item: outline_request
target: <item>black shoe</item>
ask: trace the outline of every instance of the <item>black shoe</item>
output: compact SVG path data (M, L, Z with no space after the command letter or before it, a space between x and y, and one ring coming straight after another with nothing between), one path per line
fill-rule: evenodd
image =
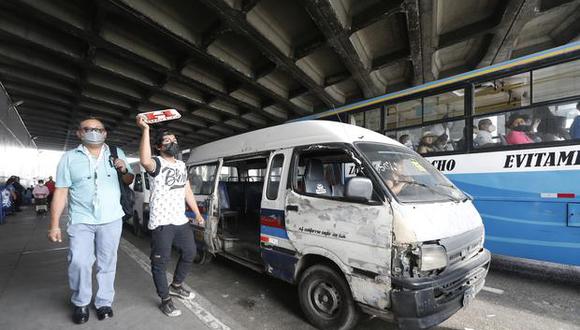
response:
M74 323L78 324L82 324L87 322L89 319L89 310L88 306L74 306L73 311L72 319Z
M195 298L195 294L185 289L181 286L176 286L172 284L169 287L169 294L173 296L176 296L183 299L187 299L191 300L191 299Z
M167 299L162 301L159 307L163 313L167 316L172 317L176 317L181 315L181 311L175 307L172 300L169 298Z
M97 309L97 316L99 320L103 320L107 318L112 318L113 316L113 311L111 307L107 306L104 306Z

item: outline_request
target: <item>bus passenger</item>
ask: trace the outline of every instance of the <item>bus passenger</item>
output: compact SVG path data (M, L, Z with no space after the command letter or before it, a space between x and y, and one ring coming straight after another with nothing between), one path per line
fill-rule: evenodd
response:
M577 115L574 119L572 124L570 128L570 133L571 139L580 139L580 115ZM579 110L580 112L580 101L576 106L577 110Z
M433 151L438 152L449 151L453 151L454 149L450 142L449 144L449 139L448 135L444 133L444 134L441 135L437 137L433 144Z
M527 134L534 132L537 128L540 123L539 119L534 121L533 125L526 125L527 116L519 114L514 114L510 116L508 121L507 126L510 130L506 137L507 143L511 145L518 144L525 144L534 143L534 140Z
M413 144L409 135L408 134L404 134L399 137L399 142L407 147L411 149L413 149Z
M553 116L542 122L538 128L542 141L550 142L555 141L561 141L570 139L570 136L565 127L566 118L561 116Z
M474 139L474 146L479 148L482 147L487 147L495 144L492 137L492 133L497 129L490 119L485 118L478 121L478 131L476 136Z
M420 154L425 154L430 153L434 151L433 144L434 140L437 136L431 132L427 130L423 135L420 141L417 151Z

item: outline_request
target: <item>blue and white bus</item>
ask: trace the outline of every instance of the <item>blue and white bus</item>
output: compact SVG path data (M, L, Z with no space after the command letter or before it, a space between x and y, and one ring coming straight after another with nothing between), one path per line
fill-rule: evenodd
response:
M345 121L383 133L413 148L422 154L459 187L472 196L485 224L486 234L486 247L494 254L580 266L580 41L563 46L385 95L316 114L302 119L321 119Z

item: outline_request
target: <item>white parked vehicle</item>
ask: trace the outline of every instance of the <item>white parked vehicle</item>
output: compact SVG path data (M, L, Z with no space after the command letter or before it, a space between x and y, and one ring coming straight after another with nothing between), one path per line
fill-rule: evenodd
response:
M205 227L195 227L200 262L209 261L213 255L220 255L298 286L300 304L308 320L318 328L347 329L355 327L360 311L395 321L404 329L431 327L445 320L471 301L483 286L490 262L490 253L483 248L484 228L480 217L469 198L419 155L390 138L360 127L328 121L302 121L263 129L210 143L193 149L187 163L191 185L206 222Z
M135 235L141 236L148 231L149 211L150 188L149 181L149 176L145 170L138 161L130 164L131 169L135 175L133 182L130 186L133 190L135 194L134 212L132 217L124 217L125 221L129 223L132 227Z

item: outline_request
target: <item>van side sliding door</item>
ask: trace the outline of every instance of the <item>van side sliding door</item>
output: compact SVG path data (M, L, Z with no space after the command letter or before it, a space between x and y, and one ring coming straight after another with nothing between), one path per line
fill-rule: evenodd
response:
M294 268L297 260L295 249L290 240L286 232L285 217L285 206L289 172L293 150L290 148L272 152L269 159L266 179L262 196L260 215L260 241L261 255L267 272L276 277L289 282L293 282Z

